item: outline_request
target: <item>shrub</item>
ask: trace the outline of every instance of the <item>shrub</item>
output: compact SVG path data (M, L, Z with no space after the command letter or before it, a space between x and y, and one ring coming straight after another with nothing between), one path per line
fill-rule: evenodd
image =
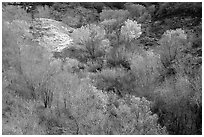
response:
M153 75L157 74L157 70L160 66L160 56L157 54L152 50L144 51L145 50L140 50L140 52L136 52L132 54L129 55L129 59L131 64L131 70L135 71L133 72L141 71L149 73L153 73L150 75L155 76Z
M85 26L84 26L80 28L75 30L72 34L72 37L76 46L75 46L77 49L82 51L80 56L83 56L84 59L85 57L87 61L95 61L100 58L104 56L105 52L109 50L108 49L109 45L105 43L104 45L105 35L105 30L101 28L100 27L93 24Z
M137 24L137 23L138 22L134 21L128 19L125 23L125 25L121 27L121 34L124 38L126 41L131 41L133 39L137 39L142 34L141 29L141 24Z
M86 82L83 82L77 92L73 94L73 98L71 99L73 104L72 105L72 110L73 114L77 120L78 121L79 129L79 134L100 134L101 125L103 121L105 114L104 116L106 105L105 107L107 98L105 94L100 91L97 90Z
M80 20L83 26L84 25L85 25L93 23L98 20L98 14L96 10L94 9L88 9L81 6L80 6L76 8L76 12L79 12L76 14L80 14L81 18L80 16L81 20Z
M9 37L5 37L4 42L4 50L3 55L5 55L4 60L8 62L9 66L9 69L5 71L13 71L15 75L8 75L9 79L11 79L11 85L10 85L12 89L18 92L23 96L29 95L28 96L28 98L32 98L37 99L37 95L40 93L36 93L39 87L45 84L53 74L60 70L60 65L57 64L57 66L53 65L51 59L50 61L51 55L45 48L44 48L40 46L36 43L32 41L28 32L27 33L28 26L25 22L17 21L13 21L12 23L6 24L5 29L6 29L4 35L14 36L16 37L9 41L7 41L7 38ZM15 24L15 29L14 27ZM7 31L10 30L12 31Z
M107 69L103 70L99 73L94 76L93 77L94 82L96 87L101 90L103 90L107 92L115 92L116 94L121 96L125 94L125 93L121 92L124 90L123 87L124 84L121 82L121 78L122 80L126 74L126 72L124 70L120 69Z
M46 5L44 6L37 6L36 9L38 12L38 14L37 12L35 16L39 18L51 18L51 9Z
M142 51L138 54L138 53L132 55L132 57L130 57L131 62L130 64L131 70L133 74L135 77L136 82L135 80L137 86L135 87L140 87L142 88L141 91L146 92L146 96L147 95L152 93L150 93L152 89L153 88L156 86L155 83L156 78L159 76L158 68L159 69L161 65L160 62L160 56L158 55L153 51L143 51L143 54Z
M111 85L115 87L118 91L123 92L122 94L126 94L129 93L133 94L137 96L147 96L151 91L155 84L156 80L156 79L159 75L158 70L157 70L160 66L160 59L158 55L157 55L152 51L146 51L140 50L139 53L127 54L126 52L126 59L127 63L126 65L128 72L121 69L105 70L100 73L96 76L96 79L97 87L108 87ZM109 88L105 88L105 89L109 89ZM125 64L121 64L124 65L125 67ZM112 88L110 88L110 89L114 89ZM111 62L106 62L109 63Z
M198 103L200 99L201 91L199 79L201 79L197 77L198 73L194 70L200 70L197 68L189 67L188 63L193 62L193 56L190 54L185 52L189 45L188 46L187 40L187 36L183 30L177 29L178 30L167 31L163 36L160 41L160 54L161 62L163 66L159 68L159 72L162 77L163 74L162 84L159 89L154 92L159 94L156 95L154 111L159 115L159 122L161 125L165 125L170 134L200 134L201 128L201 123L195 121L201 118L201 106L193 103L197 102ZM197 84L193 84L192 80L198 83ZM190 71L187 73L186 72L186 70ZM160 70L163 69L163 71Z
M106 30L108 39L109 39L111 47L110 51L107 55L107 65L110 67L118 67L122 66L125 68L129 69L129 63L127 58L127 54L132 51L137 49L137 46L139 42L137 39L141 34L141 25L134 21L128 19L123 26L122 24L116 22L116 24L114 19L110 20L106 20L101 23L102 25Z
M69 109L69 105L71 104L71 100L69 99L71 95L71 92L76 92L77 89L79 84L80 84L80 80L76 74L73 74L69 72L65 71L61 71L60 73L53 75L53 76L50 80L48 84L48 88L54 93L53 98L53 107L59 107L59 109Z
M107 69L103 70L99 73L94 76L93 75L94 82L96 87L102 90L104 90L108 92L112 91L121 96L123 96L127 94L132 94L136 96L143 97L143 96L148 97L152 97L154 88L157 86L156 83L157 77L159 77L159 74L158 69L160 66L160 57L152 51L142 51L142 49L140 53L141 54L137 53L126 55L129 60L128 60L130 67L131 68L127 71L122 68L118 69Z
M133 18L139 19L138 18L143 15L146 10L147 9L143 6L138 4L134 4L128 3L125 5L126 8L129 12L132 17Z
M80 80L72 74L65 74L61 73L56 77L52 79L56 82L51 85L55 86L52 89L59 92L54 92L58 105L57 104L58 109L66 108L68 110L67 113L69 113L76 123L76 134L111 134L166 134L165 128L161 128L157 123L157 116L152 114L150 110L150 102L143 98L142 99L134 97L127 98L123 99L118 99L117 95L110 92L108 94L96 89L95 87L90 84L90 80L86 78Z
M200 48L202 44L201 44L202 42L200 38L202 36L200 31L198 32L191 33L193 32L188 33L188 45L187 43L183 52L185 53L185 56L180 60L179 65L179 69L178 71L188 75L190 77L194 77L195 73L196 75L202 63L202 55L201 48Z
M89 23L94 23L97 19L97 17L98 15L96 10L94 9L89 9L82 7L77 3L56 3L52 6L52 10L51 13L52 17L56 20L61 21L66 24L70 26L75 28L79 28L84 25L91 24Z
M102 10L102 12L100 14L100 20L102 21L112 19L116 19L117 21L126 20L128 18L129 14L130 13L126 10Z
M157 123L157 119L158 119L156 114L152 115L152 113L150 110L150 105L151 103L144 98L140 98L132 96L126 96L125 98L117 100L114 100L117 98L110 98L112 103L110 103L109 107L106 109L108 109L108 113L107 122L105 127L106 131L107 134L124 135L143 135L150 134L148 135L161 134L167 134L165 127L163 128L159 125Z
M16 6L6 5L8 6L6 6L3 8L2 17L4 21L12 21L17 19L20 20L24 20L29 22L33 20L32 19L31 14L27 13L26 10L23 9L23 8Z
M106 62L107 67L112 68L116 67L117 69L117 67L122 68L129 70L130 70L130 64L128 58L129 51L127 50L125 49L127 48L120 46L122 47L115 47L111 48L110 52L106 55L106 60L107 64Z
M3 71L5 71L15 63L18 64L17 62L19 61L19 47L17 45L17 39L15 35L15 34L10 33L12 32L11 28L9 28L8 23L4 21L3 20L2 27L2 67Z
M3 93L2 92L3 97L2 107L2 134L5 135L28 135L45 134L43 128L38 125L38 120L39 120L37 116L34 112L37 102L30 101L17 97L11 93L14 91L11 91L7 88L2 89Z
M58 64L61 62L52 62L50 59L51 56L49 52L48 52L42 47L35 45L35 47L33 46L24 47L22 50L21 57L22 57L21 60L22 64L21 64L23 72L24 77L28 84L30 83L34 89L35 94L40 95L44 103L45 107L52 107L49 105L51 105L53 93L48 89L47 84L49 84L49 80L51 79L53 75L61 71L61 67L60 69L61 64Z
M156 99L155 100L154 112L158 113L159 119L159 123L162 125L166 126L166 127L170 134L200 134L201 132L201 122L196 121L201 118L201 107L198 102L199 98L200 98L198 94L200 94L200 88L196 87L198 88L196 90L192 88L192 84L187 76L183 76L178 74L177 75L175 79L168 79L159 87L161 88L156 90L158 94ZM195 103L197 102L198 104Z
M179 29L175 30L167 30L162 37L159 42L161 50L162 51L163 51L161 56L165 56L163 55L166 54L166 58L169 58L167 59L172 60L176 58L179 54L179 52L181 52L185 45L184 45L186 41L187 37L187 36L184 31L185 30Z
M61 19L63 23L64 23L71 27L75 28L82 25L78 25L80 24L80 18L76 16L77 17L67 16L69 15L66 16ZM54 13L56 14L58 13ZM60 14L60 13L59 12L59 14ZM56 16L57 16L58 15L56 15Z
M103 27L106 31L107 34L111 34L113 31L114 30L116 29L118 24L116 19L107 19L103 21L99 24L102 26L103 26Z
M202 106L202 67L200 67L193 78L191 76L189 79L190 84L193 91L195 92L193 97L192 100L194 103L195 104L197 104L197 106Z
M67 111L75 122L77 128L76 129L76 134L97 134L97 132L100 132L98 128L100 122L103 118L103 111L105 111L105 107L106 99L105 94L104 94L100 91L96 90L93 86L91 86L88 79L85 79L81 81L76 75L65 72L61 72L53 78L51 83L50 86L54 93L53 108L62 112L62 110L67 110ZM61 114L60 117L62 116Z
M77 44L84 44L84 45L91 39L96 40L94 41L98 40L102 40L104 38L105 32L103 29L96 25L92 24L90 25L84 26L80 28L75 30L72 35L74 40L76 43ZM82 35L79 35L80 34Z
M124 10L103 10L100 14L100 20L102 21L101 24L105 29L107 33L107 36L109 40L111 43L111 45L116 46L114 45L118 46L120 42L120 31L121 27L126 19L127 19L129 15L128 11ZM124 16L121 16L122 15Z
M187 43L187 36L183 30L182 29L179 29L175 30L170 30L165 33L164 34L160 40L159 43L160 44L159 49L160 54L161 62L163 66L163 68L159 71L161 71L161 75L162 75L165 77L171 76L176 73L176 69L177 69L181 60L185 55L183 52Z

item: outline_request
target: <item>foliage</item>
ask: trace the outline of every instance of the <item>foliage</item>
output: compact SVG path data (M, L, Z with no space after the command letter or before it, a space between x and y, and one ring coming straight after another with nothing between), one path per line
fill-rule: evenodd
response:
M133 39L137 39L142 34L141 29L141 24L137 24L137 23L138 22L134 21L128 19L125 23L125 26L122 26L121 29L121 35L125 37L124 38L127 40L125 41L131 41Z
M166 2L164 3L156 3L157 7L154 13L153 15L152 13L152 18L153 22L152 23L151 32L155 33L155 36L158 38L162 37L161 36L166 30L173 29L181 28L186 29L193 29L193 30L200 24L201 20L201 12L202 8L201 3L198 2L194 3L185 2L185 3L180 2L176 3L170 2Z
M54 3L54 4L51 9L51 14L54 19L57 20L61 21L66 24L70 26L75 28L79 28L84 25L95 22L97 15L97 14L96 10L92 9L87 9L79 5L81 4L77 3L69 4L65 3Z
M98 74L96 74L93 78L95 85L98 89L109 92L114 92L119 95L121 96L125 93L122 92L123 88L123 84L125 84L121 82L121 79L123 79L125 74L127 73L121 69L105 69L107 70L103 70Z
M165 33L160 41L163 47L160 55L162 64L165 69L162 74L165 75L163 85L158 91L160 91L157 99L156 100L155 107L159 116L160 116L160 120L159 120L161 124L166 126L170 134L200 134L201 123L195 121L201 118L200 112L201 106L193 103L199 102L201 88L199 84L201 80L197 74L199 69L195 67L193 70L193 67L189 68L188 64L194 60L194 58L190 53L185 52L189 45L188 41L187 36L183 30L178 29L174 31L168 31ZM188 69L192 71L190 72L184 71ZM193 84L192 80L194 80L197 84ZM201 71L199 75L201 76Z
M87 9L83 7L80 6L76 9L78 13L79 11L79 15L80 14L82 19L79 21L83 22L82 25L85 25L93 23L97 20L97 17L98 15L95 9L90 10L92 9Z
M81 81L77 76L66 72L62 72L53 77L50 87L53 91L54 93L53 108L60 111L64 110L68 110L67 111L72 118L75 122L77 128L76 130L76 134L98 134L96 133L100 131L96 131L98 127L97 127L101 120L103 119L102 114L105 109L106 98L104 94L100 91L97 90L87 82L90 80L85 79ZM59 119L61 119L63 115L60 115Z
M126 3L125 6L126 8L129 12L132 17L133 18L137 19L143 15L146 11L146 8L143 6L138 4Z
M193 98L192 96L192 100L194 103L195 104L199 107L203 106L201 105L202 103L202 70L201 68L203 67L201 67L197 70L199 71L195 74L194 78L190 79L189 80L190 84L191 82L191 86L194 91L195 92Z
M201 3L198 2L194 3L188 3L190 2L182 3L180 2L176 3L170 2L166 2L168 3L161 3L161 7L160 5L159 9L156 14L158 18L162 18L163 17L167 18L173 15L176 16L180 15L187 16L201 17L201 12L200 12L202 8Z
M102 10L102 12L100 14L100 20L102 21L112 19L116 19L118 21L126 20L128 18L129 14L130 13L126 10Z
M13 2L11 3L3 3L2 43L2 110L3 134L30 134L67 135L80 134L109 135L113 134L117 135L176 134L202 134L202 37L202 24L200 15L201 3L147 3L143 2L125 3L103 3L53 3ZM64 23L75 28L67 34L73 38L73 44L60 51L52 53L46 48L51 46L55 43L47 44L43 47L42 42L35 41L35 37L31 31L32 27L31 25L37 21L36 17L42 17L46 20L52 19L53 23L57 23L53 19L63 22L59 26L67 27ZM48 29L43 27L43 33L47 33ZM38 27L34 28L38 31ZM53 37L49 35L47 38Z
M100 128L102 127L100 127L103 121L104 117L105 108L107 97L101 92L103 91L98 91L93 87L87 83L85 82L83 82L76 92L72 97L72 110L73 114L77 120L78 121L79 129L79 134L98 134L97 132L101 133Z
M82 26L81 28L77 29L74 31L72 36L75 41L76 44L82 44L80 45L84 44L84 45L89 41L91 40L89 39L93 39L95 41L99 40L97 41L99 41L103 39L105 34L104 30L98 26L97 26L93 24L92 25ZM80 34L82 35L79 35Z
M62 18L63 19L59 19L57 20L62 20L62 22L70 26L76 28L74 27L78 27L81 26L79 17L73 17L68 15ZM61 14L59 13L55 13L56 15L54 16L59 17ZM59 14L59 16L57 15Z
M186 47L187 43L187 36L183 30L182 29L179 29L175 30L167 31L162 37L159 42L160 46L159 47L160 56L162 65L163 65L163 69L161 71L161 75L166 76L170 76L173 74L175 74L179 66L178 64L179 64L181 60L185 55L185 53L183 52Z
M90 25L84 26L80 28L75 30L72 34L72 36L73 40L76 45L75 46L77 49L82 51L81 57L82 55L86 60L87 61L96 61L96 59L99 59L104 56L105 53L109 51L109 47L108 42L105 38L105 30L97 25L92 24Z
M59 70L59 66L54 66L50 60L51 55L47 52L45 48L41 47L34 42L29 39L30 38L26 36L24 32L25 37L25 41L21 36L22 30L20 29L16 26L16 28L11 31L8 31L9 35L13 33L16 38L17 39L9 40L11 41L6 41L9 37L5 38L4 49L11 52L9 53L11 54L4 54L12 58L8 58L7 61L8 62L10 67L5 70L8 76L8 78L12 81L11 86L12 90L15 86L17 91L22 92L26 92L25 89L28 89L27 93L29 91L35 100L38 94L40 93L36 93L39 87L44 85L47 80L49 80L50 75L51 76ZM8 73L7 72L7 71L11 71L10 70L15 72L17 76L14 77ZM7 25L7 26L12 28L14 24L10 24L12 25ZM18 22L15 24L18 25ZM43 92L45 91L41 91L39 92ZM17 88L18 86L20 89ZM21 35L16 35L19 34Z
M109 113L110 113L106 124L107 124L109 128L105 128L108 130L109 134L122 135L145 135L152 134L150 135L157 134L167 134L166 129L157 124L157 115L152 115L151 111L150 110L150 102L148 101L144 98L140 98L132 96L127 96L123 99L115 100L116 98L111 97L109 102L112 102L108 108Z
M36 17L41 18L51 18L51 9L47 6L45 4L44 8L43 6L37 6L36 11L37 9L38 13L36 13Z
M117 20L115 19L107 19L109 20L105 20L100 23L100 25L102 25L104 29L105 29L107 34L111 34L113 30L115 30L117 26Z
M11 31L11 30L8 26L8 22L7 24L4 20L2 23L3 28L2 26L2 30L3 33L2 38L2 70L4 71L8 69L12 64L13 66L15 61L16 63L16 61L19 57L18 55L19 51L18 47L13 45L17 45L17 40L14 34L10 33Z
M190 77L194 77L194 76L198 71L201 66L202 62L202 57L201 53L202 55L201 44L202 46L201 41L201 39L202 35L200 31L202 31L202 29L200 30L199 31L194 33L193 35L191 31L188 35L189 38L188 39L189 43L186 47L184 51L186 54L186 56L182 59L181 66L181 70L183 70L183 73L187 74Z
M106 64L107 67L112 68L118 68L116 67L123 68L129 70L130 68L130 64L128 60L128 57L129 51L125 49L125 47L121 47L124 46L125 45L120 45L122 46L120 47L113 47L107 55ZM129 46L128 44L127 47Z
M68 115L70 115L77 125L76 134L129 134L166 134L166 130L157 125L157 116L151 114L150 109L150 102L143 98L140 100L139 98L133 97L131 103L129 98L117 100L117 95L110 92L109 94L105 93L100 90L98 90L90 84L90 80L86 78L80 80L72 74L68 74L64 72L53 77L53 82L51 88L54 92L56 97L53 106L53 108L60 110L66 109ZM59 119L63 118L62 117L62 113L61 112ZM115 127L113 125L114 123L119 126ZM131 120L132 123L129 123L128 120ZM113 114L117 115L115 118ZM131 127L132 131L129 130ZM143 125L148 125L147 127ZM138 116L136 114L137 112Z
M32 20L31 15L29 14L23 9L21 7L13 6L7 5L9 6L6 6L3 8L2 17L4 20L11 21L17 19L21 20L30 21Z
M137 39L141 34L141 26L139 23L138 25L136 21L129 20L125 21L125 24L123 25L119 23L114 19L110 19L112 20L106 20L101 23L101 24L105 29L107 33L106 37L107 36L110 42L110 46L113 47L107 55L107 65L110 67L118 67L122 66L129 69L129 64L127 59L126 54L130 54L127 52L130 52L136 49L139 42Z
M156 79L159 75L158 69L160 68L161 64L160 60L160 56L158 55L153 51L143 51L143 54L142 52L138 54L138 53L132 55L132 57L130 57L131 63L131 65L130 66L133 73L136 77L136 79L140 79L138 81L138 86L144 86L151 87L152 83L154 86L154 83Z
M109 38L109 40L114 39L113 37L116 37L116 41L119 41L120 29L124 21L128 18L129 14L127 10L103 10L100 14L100 18L101 24L104 28L105 29L107 34ZM122 14L123 16L120 15Z
M87 79L84 79L78 87L76 82L74 85L70 83L70 86L75 86L74 91L73 88L69 89L66 96L68 97L66 100L70 102L69 107L71 115L75 118L78 126L78 134L136 134L164 134L167 132L163 129L159 126L157 126L157 115L151 115L149 102L143 98L143 99L132 97L132 102L128 102L121 100L114 100L110 98L110 103L108 98L112 96L111 94L106 94L98 90L89 84ZM114 112L117 116L115 118L113 115ZM115 102L118 106L114 106ZM107 105L109 101L110 105ZM112 126L116 124L118 126ZM143 125L149 125L147 127ZM62 87L67 87L66 85ZM134 115L137 113L139 115ZM68 90L64 90L65 92ZM151 126L149 126L150 124L151 122ZM127 121L132 121L130 122Z
M143 56L142 53L138 54L135 53L126 57L129 59L130 67L129 71L126 71L122 69L124 68L116 69L109 69L103 70L99 73L95 75L93 79L95 80L96 87L102 90L104 90L108 92L112 91L121 96L123 96L127 94L132 94L136 96L140 96L151 97L153 93L153 91L156 86L155 83L158 76L159 78L159 74L158 70L161 64L160 63L160 59L158 55L151 51L145 52L147 51L143 51Z
M200 93L201 89L197 87L197 89L191 87L193 86L191 82L189 81L188 77L180 76L177 75L176 79L169 79L164 82L164 86L161 86L161 89L158 89L157 92L158 94L155 100L155 106L153 107L156 112L159 116L159 123L162 125L166 126L166 127L170 134L200 134L201 132L201 122L196 121L200 119L201 119L201 106L197 104L197 105L194 103L200 100L198 99L202 96L198 97ZM198 100L196 101L195 100L196 97Z
M28 135L45 134L42 128L38 124L38 118L36 114L34 113L33 112L37 103L35 102L30 101L22 99L21 97L18 97L12 93L14 91L12 91L7 88L3 88L2 91L3 92L2 95L2 125L4 125L2 128L2 134L5 135Z

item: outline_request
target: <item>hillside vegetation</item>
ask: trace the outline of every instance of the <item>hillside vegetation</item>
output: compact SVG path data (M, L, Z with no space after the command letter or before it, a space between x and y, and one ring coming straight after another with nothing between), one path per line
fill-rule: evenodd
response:
M13 2L9 3L2 3L2 135L114 135L202 135L202 10L202 3L179 3L137 2L133 3L121 2L86 2L82 3L64 2L57 3L53 2Z

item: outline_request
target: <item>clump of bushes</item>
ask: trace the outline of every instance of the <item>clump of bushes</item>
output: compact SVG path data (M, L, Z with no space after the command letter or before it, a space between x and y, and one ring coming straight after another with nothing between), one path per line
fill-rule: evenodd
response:
M200 37L192 36L193 32L187 33L184 29L167 30L152 48L146 49L141 40L150 36L145 32L149 27L148 21L151 21L151 17L146 7L134 4L128 4L124 7L128 10L106 9L101 10L100 14L95 14L94 10L81 7L78 3L67 4L61 3L55 3L52 7L38 8L36 9L42 13L35 13L35 17L54 18L75 27L71 35L73 39L73 45L60 52L51 53L37 42L33 42L33 37L29 31L29 22L33 20L33 13L26 13L26 11L18 7L12 6L3 6L3 12L2 63L3 69L2 91L3 99L2 115L3 119L3 134L61 134L78 134L85 135L89 134L100 135L135 135L186 134L202 134L202 80L201 75L202 73L200 47ZM94 23L95 19L99 21Z
M163 81L159 88L155 90L155 93L159 93L155 97L155 103L154 110L159 116L159 124L166 126L170 134L201 134L201 123L196 120L201 119L200 110L202 107L191 102L196 98L199 100L197 95L200 93L201 89L198 83L195 87L192 81L193 80L200 84L201 80L198 75L202 76L201 75L201 71L197 72L193 72L190 74L195 74L193 77L184 71L185 66L186 58L190 54L184 52L187 47L188 49L187 36L182 29L176 29L178 30L167 31L163 36L160 41L161 45L160 46L160 54L163 71L159 71L161 76L163 75Z
M120 99L117 97L118 95L111 93L113 92L106 93L101 90L96 89L95 87L90 84L90 80L86 78L81 80L80 80L75 76L71 76L66 74L62 74L57 78L52 79L56 82L60 82L59 84L56 83L57 88L52 88L57 91L61 91L61 93L54 92L59 95L58 96L57 102L62 104L58 104L56 109L67 109L69 113L75 121L78 128L76 130L76 134L137 134L166 134L165 128L161 128L157 123L157 116L152 114L150 111L150 102L143 98L142 99L132 96L126 98ZM59 85L60 83L64 85L61 86ZM69 79L65 77L69 77ZM119 126L112 126L117 125ZM137 115L134 114L137 113Z

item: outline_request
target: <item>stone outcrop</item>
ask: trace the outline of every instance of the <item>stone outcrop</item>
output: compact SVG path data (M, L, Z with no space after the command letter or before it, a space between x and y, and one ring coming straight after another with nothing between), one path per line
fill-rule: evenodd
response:
M41 18L39 18L35 20L30 28L31 32L35 36L35 40L39 42L40 45L48 48L49 49L47 50L60 52L61 50L65 48L73 45L72 39L70 36L70 34L73 30L73 28L69 27L62 23L51 19Z

